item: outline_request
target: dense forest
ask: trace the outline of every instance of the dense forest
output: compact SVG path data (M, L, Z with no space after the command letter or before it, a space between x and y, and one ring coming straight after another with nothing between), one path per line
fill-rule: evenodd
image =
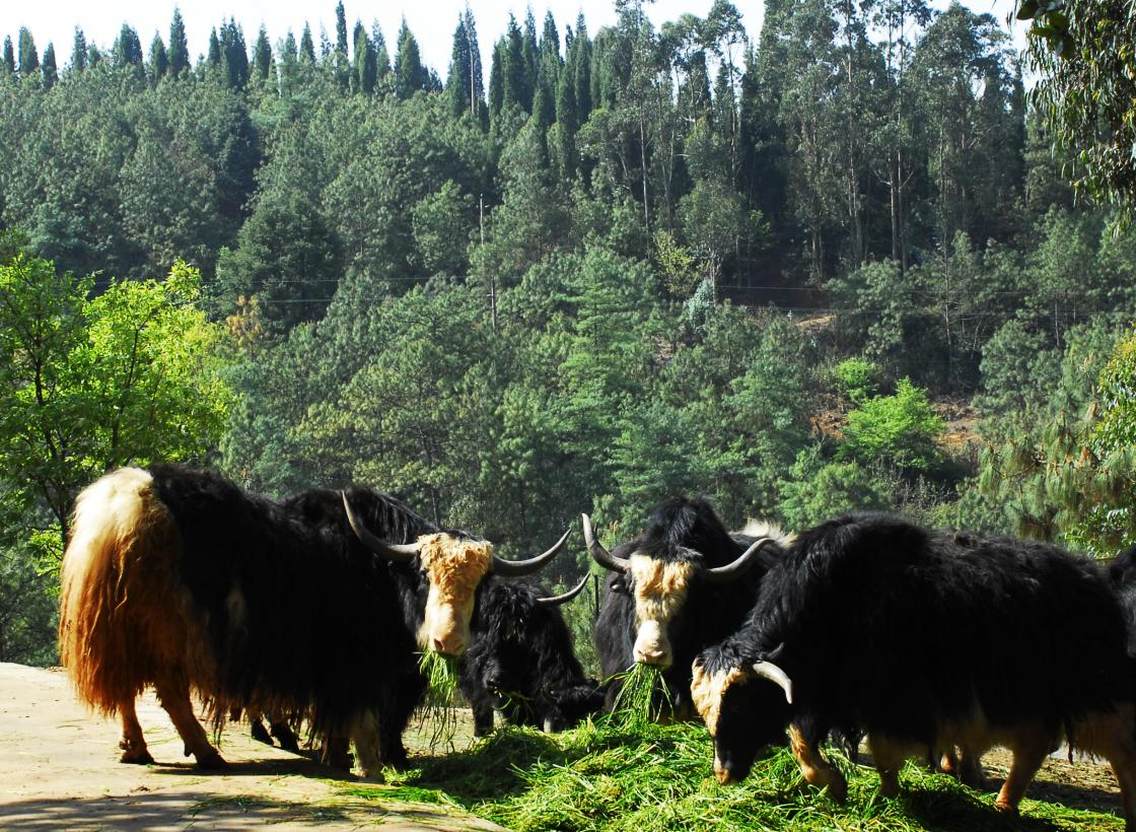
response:
M163 459L213 466L269 496L360 481L400 495L429 517L486 534L510 554L545 546L584 510L594 513L608 542L640 527L651 504L675 491L709 495L730 523L767 516L794 530L852 508L897 509L934 524L1029 534L1105 555L1135 536L1132 385L1136 382L1136 232L1115 209L1076 198L1065 176L1077 160L1053 145L1024 88L1019 58L999 21L956 4L937 12L921 0L767 0L761 36L751 42L731 2L654 27L636 0L616 0L618 24L590 32L586 20L510 19L487 61L480 56L472 11L458 17L446 72L426 67L405 23L393 40L338 8L335 36L246 34L230 18L210 33L208 53L192 61L181 16L146 49L128 23L112 45L90 44L78 29L67 60L24 30L4 41L0 82L0 660L51 661L54 573L74 494L106 468ZM580 545L554 577L565 581L587 567Z

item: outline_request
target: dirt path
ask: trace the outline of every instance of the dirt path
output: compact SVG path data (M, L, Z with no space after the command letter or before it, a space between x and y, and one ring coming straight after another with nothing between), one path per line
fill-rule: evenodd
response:
M274 830L300 829L349 830L364 828L395 830L493 831L501 828L482 820L453 814L436 806L395 801L360 801L345 795L326 769L308 760L250 740L246 726L234 726L225 732L221 750L231 767L222 774L201 774L182 754L182 743L151 693L139 700L138 714L156 764L147 767L118 764L118 724L91 715L76 702L65 673L0 663L0 830L245 830L270 824Z

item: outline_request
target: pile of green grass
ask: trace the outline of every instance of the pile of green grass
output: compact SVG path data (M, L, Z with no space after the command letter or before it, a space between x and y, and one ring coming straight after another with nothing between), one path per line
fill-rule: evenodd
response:
M465 752L423 759L420 768L397 776L391 786L347 786L352 795L380 801L412 792L418 801L460 807L518 832L542 830L577 830L585 832L668 832L679 830L765 830L799 832L836 829L881 832L1010 832L1015 829L1030 832L1120 832L1124 823L1115 816L1026 800L1021 820L1006 819L992 808L992 795L975 793L951 779L910 763L903 773L904 796L893 800L878 796L879 779L872 768L854 764L834 751L828 753L849 779L849 801L842 807L803 782L796 763L786 749L758 761L750 777L740 785L720 786L712 775L712 745L703 726L692 724L622 726L617 720L604 717L562 734L547 735L528 729L507 728L494 733Z
M661 671L657 666L637 662L631 669L615 677L620 686L613 708L612 721L618 727L625 730L634 730L658 722L664 715L669 699L669 693Z

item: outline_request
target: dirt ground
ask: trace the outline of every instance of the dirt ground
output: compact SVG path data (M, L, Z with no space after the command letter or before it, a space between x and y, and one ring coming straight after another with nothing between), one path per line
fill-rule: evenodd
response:
M252 741L245 725L231 725L224 733L221 753L231 765L222 773L202 773L182 753L182 743L151 693L139 700L138 712L155 764L148 766L118 764L118 723L90 714L76 701L64 672L0 663L0 830L245 830L271 824L274 830L304 829L341 830L376 828L391 832L406 830L488 831L501 829L491 823L436 806L395 800L363 802L345 795L327 769L307 759Z

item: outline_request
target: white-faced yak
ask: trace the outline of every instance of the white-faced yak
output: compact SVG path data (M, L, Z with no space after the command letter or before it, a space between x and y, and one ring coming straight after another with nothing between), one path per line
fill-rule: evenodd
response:
M671 699L664 710L677 719L693 718L694 712L689 696L691 663L700 650L724 639L738 628L753 605L761 580L779 550L780 531L755 527L732 537L706 500L677 497L666 500L651 512L645 534L608 552L594 537L589 517L583 516L585 540L595 561L612 572L594 632L597 650L605 679L624 672L638 662L660 667ZM619 693L617 681L608 686L608 707L612 706Z
M480 587L472 628L472 641L460 664L460 688L473 710L476 735L481 736L492 730L495 712L510 724L531 726L554 732L566 729L603 707L603 693L596 681L586 677L573 649L571 633L558 607L581 593L591 578L587 574L573 589L552 597L532 581L506 581L490 576Z
M702 653L693 666L692 696L715 741L715 773L723 783L745 778L760 748L784 742L786 730L805 779L841 800L847 795L845 779L822 755L818 746L832 728L866 733L885 796L898 793L898 772L906 756L929 756L957 746L977 755L996 743L1012 751L1013 763L995 805L1013 813L1041 763L1064 740L1072 748L1109 759L1121 785L1128 830L1136 829L1133 800L1136 795L1136 663L1128 652L1123 609L1102 568L1051 545L1003 538L959 538L950 534L930 532L900 519L878 515L852 515L830 521L800 535L765 577L751 617L736 634Z
M308 493L300 503L285 506L248 493L217 474L158 464L148 469L123 468L104 476L79 494L61 574L60 653L81 698L96 710L121 717L123 762L151 762L135 711L135 698L150 684L200 767L225 765L192 711L191 690L205 699L218 725L234 706L266 713L305 713L320 735L356 737L359 762L365 773L406 763L401 733L423 687L415 653L426 649L459 656L467 648L476 588L488 574L527 575L554 558L568 534L550 550L530 560L510 562L494 556L492 544L463 533L438 529L392 498L367 499L368 511L352 512L352 492ZM336 500L339 520L334 524L305 521L305 506L325 517Z

